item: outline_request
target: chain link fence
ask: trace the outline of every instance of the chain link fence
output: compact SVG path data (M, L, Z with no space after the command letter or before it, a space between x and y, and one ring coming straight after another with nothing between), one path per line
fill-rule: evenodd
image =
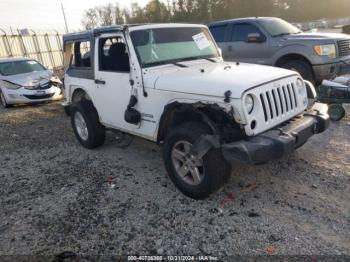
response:
M37 31L26 29L13 31L5 30L0 28L0 58L21 57L29 57L34 59L46 66L46 67L55 71L61 71L63 64L62 41L62 34L56 31L46 32Z

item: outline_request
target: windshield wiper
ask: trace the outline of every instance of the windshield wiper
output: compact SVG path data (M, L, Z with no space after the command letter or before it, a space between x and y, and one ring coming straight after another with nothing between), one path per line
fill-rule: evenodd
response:
M181 64L177 62L171 61L161 61L159 62L155 62L144 64L143 63L143 67L150 67L154 66L167 65L173 65L183 68L188 66Z
M181 62L193 60L197 60L204 59L215 63L216 62L213 58L205 56L194 56L192 57L188 57L174 60L164 61L155 62L143 64L143 67L149 67L162 65L171 64L180 67L189 67L186 65L178 63Z
M179 67L184 68L189 67L186 65L175 62L174 63L170 63L172 64Z
M206 56L194 56L192 57L187 57L180 60L178 61L183 61L198 60L203 59L214 62L216 61L211 58Z
M214 63L218 62L214 59L212 58L204 58L206 60Z

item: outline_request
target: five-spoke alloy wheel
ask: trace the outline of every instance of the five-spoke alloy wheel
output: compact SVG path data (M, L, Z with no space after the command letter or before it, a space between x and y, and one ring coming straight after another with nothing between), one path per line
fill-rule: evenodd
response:
M231 168L229 164L224 160L221 151L218 149L210 149L201 159L192 154L192 148L197 139L198 139L203 135L211 134L211 130L204 124L195 122L187 122L176 126L169 131L164 142L163 153L163 157L168 174L171 179L180 191L191 198L198 199L203 199L207 197L213 192L221 187L229 179Z
M82 100L73 104L70 109L70 114L72 126L75 134L79 142L85 147L89 149L95 148L103 144L105 140L105 128L100 124L98 114L91 101L86 100Z

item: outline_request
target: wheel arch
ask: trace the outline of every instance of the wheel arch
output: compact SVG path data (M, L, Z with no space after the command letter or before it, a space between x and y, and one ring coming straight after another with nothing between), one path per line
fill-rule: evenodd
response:
M283 65L285 63L289 61L296 60L301 60L308 63L312 68L312 64L311 62L305 55L298 53L289 53L281 56L277 59L274 65L278 67Z
M92 101L90 96L88 92L82 87L77 87L72 90L71 98L71 102L73 103L81 100L84 99L91 101Z
M169 130L174 127L180 124L187 122L199 122L203 123L208 126L214 136L220 132L217 126L215 116L220 117L225 116L231 119L228 113L222 108L216 104L208 104L198 103L192 104L177 102L172 102L164 107L164 110L161 117L157 133L157 140L156 140L158 144L164 140Z
M275 66L278 67L283 67L284 64L293 61L301 61L305 63L309 66L311 77L312 78L307 80L314 82L316 75L311 62L305 55L297 53L289 53L291 54L286 54L282 56L276 61ZM300 74L302 75L301 72Z

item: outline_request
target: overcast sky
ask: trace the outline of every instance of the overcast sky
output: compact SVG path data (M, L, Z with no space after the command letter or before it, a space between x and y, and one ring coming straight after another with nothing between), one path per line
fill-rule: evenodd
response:
M143 7L149 0L135 0L131 1L127 0L0 0L0 28L8 29L11 27L14 29L20 28L21 29L25 28L34 29L55 29L60 31L64 31L64 22L61 7L61 3L62 1L66 14L69 29L78 29L82 27L81 22L83 11L91 7L108 3L112 3L119 2L121 6L125 6L129 7L131 2L137 2Z

